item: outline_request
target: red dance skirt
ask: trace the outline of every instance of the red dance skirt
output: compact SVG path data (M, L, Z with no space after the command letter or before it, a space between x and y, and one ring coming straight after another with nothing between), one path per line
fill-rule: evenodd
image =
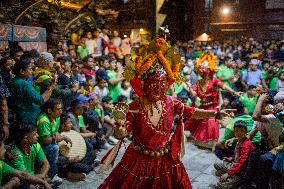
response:
M134 149L130 145L127 149L121 161L114 169L104 182L98 189L192 189L191 184L189 178L185 169L181 161L174 161L169 154L159 157L154 157L147 155L142 154Z
M206 143L212 141L218 141L219 135L219 122L214 119L216 118L211 118L207 119L203 119L199 120L195 119L191 119L185 122L185 129L190 131L194 139L199 142Z

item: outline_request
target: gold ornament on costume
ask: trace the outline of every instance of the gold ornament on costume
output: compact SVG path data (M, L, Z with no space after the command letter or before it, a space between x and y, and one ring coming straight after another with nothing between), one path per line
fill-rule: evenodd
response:
M124 120L126 119L126 115L129 109L129 107L127 103L118 103L114 108L113 112L113 116L115 120Z
M132 48L130 58L126 62L126 66L125 70L123 74L125 79L129 81L136 77L141 78L147 78L147 75L154 72L162 65L163 68L166 72L169 79L173 81L180 83L184 80L180 73L183 67L181 61L181 57L174 49L164 38L158 37L148 44L144 45L139 48Z

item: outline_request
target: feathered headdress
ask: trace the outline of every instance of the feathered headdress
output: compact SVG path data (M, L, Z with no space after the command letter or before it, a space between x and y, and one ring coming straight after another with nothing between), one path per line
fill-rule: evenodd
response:
M169 83L171 84L174 82L179 83L183 83L184 79L180 74L182 69L181 56L175 52L174 48L168 43L167 43L165 39L160 37L158 37L146 45L144 45L139 48L135 48L131 50L131 55L126 62L126 67L123 74L126 80L130 81L133 88L139 96L141 94L135 90L136 86L134 85L140 85L141 81L147 79L151 74L155 72L159 69L164 69L167 75Z
M195 69L198 70L203 66L204 67L208 68L210 72L214 73L218 71L217 68L218 64L217 59L214 55L213 53L207 52L205 53L204 53L200 56L195 65Z

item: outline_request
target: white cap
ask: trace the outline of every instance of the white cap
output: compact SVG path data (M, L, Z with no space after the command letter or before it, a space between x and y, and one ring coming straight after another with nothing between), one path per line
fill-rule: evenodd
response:
M251 59L250 64L257 65L261 62L260 61L256 59Z

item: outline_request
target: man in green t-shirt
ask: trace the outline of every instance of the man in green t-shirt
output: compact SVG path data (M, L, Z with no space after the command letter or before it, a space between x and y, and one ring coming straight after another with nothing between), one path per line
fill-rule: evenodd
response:
M226 86L232 88L232 85L234 77L234 69L232 67L232 60L226 60L224 65L221 65L219 70L216 75L221 81L223 81Z
M0 138L0 184L1 188L13 188L17 187L22 188L22 186L20 182L20 180L24 180L32 184L38 184L43 186L48 189L51 188L49 184L45 181L43 179L31 174L24 170L18 170L13 168L7 164L3 161L5 156L6 150L4 146L3 140L4 139ZM14 177L7 182L8 183L3 184L3 178L7 177Z
M225 131L223 139L216 144L215 151L216 156L222 160L225 157L232 157L232 155L234 155L235 144L228 146L228 141L232 140L235 136L234 131L234 126L235 122L240 121L240 120L245 122L247 127L247 133L248 133L252 130L254 126L254 122L251 116L244 113L244 106L242 102L240 100L236 99L231 104L231 108L236 110L238 111L234 112L235 116L227 125L225 129ZM260 133L257 133L251 141L257 146L260 144L261 137Z
M124 79L122 75L123 71L121 64L116 62L116 60L112 59L111 58L110 67L106 72L107 74L110 79L109 81L108 79L108 87L109 93L108 95L112 98L113 102L117 102L117 97L121 95L121 83L123 80Z
M43 151L40 144L38 142L38 137L37 130L35 126L31 124L18 124L17 127L17 132L14 132L13 135L14 144L12 146L10 150L15 154L18 156L14 159L8 161L9 165L10 165L18 170L27 172L30 174L34 175L39 178L44 180L47 179L47 173L49 169L49 164ZM39 170L35 170L35 164L37 163L41 166Z
M50 169L48 173L48 175L52 180L53 183L60 184L63 180L57 176L57 164L59 153L59 147L57 143L62 141L71 142L69 138L65 136L61 136L58 132L60 124L60 117L62 113L62 109L63 109L61 100L56 99L49 99L51 100L47 101L44 107L44 110L40 115L37 120L37 126L39 137L39 142L42 146L44 152L50 165Z

